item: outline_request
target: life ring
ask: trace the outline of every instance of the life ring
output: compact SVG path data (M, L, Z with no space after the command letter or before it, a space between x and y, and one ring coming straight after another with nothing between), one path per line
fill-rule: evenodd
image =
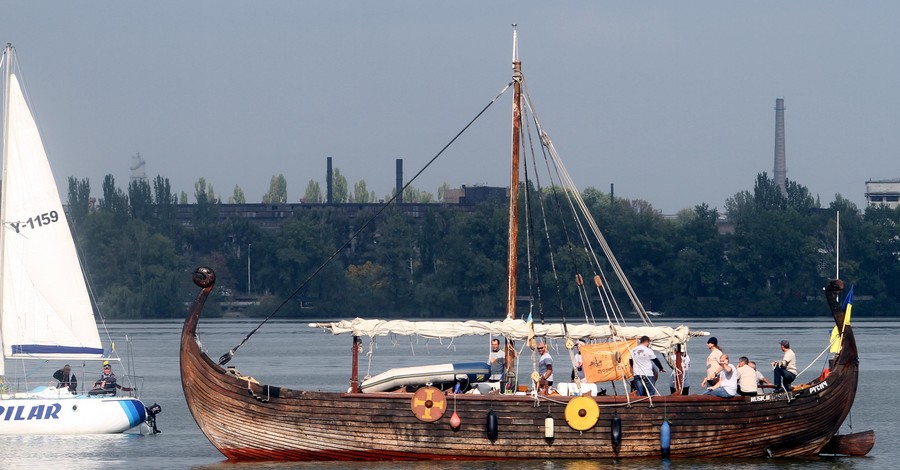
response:
M442 391L435 387L427 386L419 389L415 392L411 400L411 409L416 418L425 422L432 422L436 421L442 417L446 409L447 402L446 397Z
M596 401L588 397L582 396L571 399L565 409L565 418L569 426L576 430L582 431L589 430L597 424L600 416L600 410Z

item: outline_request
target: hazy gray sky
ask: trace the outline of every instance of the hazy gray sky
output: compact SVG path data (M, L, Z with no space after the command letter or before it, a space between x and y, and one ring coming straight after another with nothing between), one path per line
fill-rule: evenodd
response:
M520 58L538 113L578 185L607 191L614 182L617 196L644 199L668 214L704 202L721 209L727 197L752 186L756 173L773 169L775 98L785 97L788 178L806 186L827 205L838 192L862 207L866 179L899 178L900 118L900 2L792 1L729 2L711 1L674 2L298 1L6 1L0 19L0 40L15 45L26 84L58 181L70 176L90 179L94 195L99 195L103 176L110 173L125 188L132 155L141 152L149 176L168 176L175 190L193 195L193 183L204 176L225 199L240 184L250 202L259 202L273 174L285 174L290 201L299 200L310 178L323 182L327 155L352 184L362 178L381 198L394 186L394 158L405 158L405 176L410 177L510 80L511 23L519 24ZM441 183L508 185L509 94L414 186L433 193Z

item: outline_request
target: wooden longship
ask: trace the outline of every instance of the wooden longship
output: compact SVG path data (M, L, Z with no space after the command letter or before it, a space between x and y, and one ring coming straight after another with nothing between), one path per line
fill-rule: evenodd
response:
M193 279L202 289L184 325L181 342L181 368L183 391L194 418L211 443L230 460L308 460L545 459L580 459L667 456L674 457L775 457L816 455L828 446L830 451L856 453L871 446L875 436L859 435L842 439L833 438L853 405L857 386L859 358L848 311L841 303L842 281L834 280L825 289L826 299L840 334L839 349L830 360L830 372L791 390L749 397L720 398L709 395L614 396L545 396L533 392L538 379L514 381L514 341L534 340L535 325L529 323L531 335L506 327L515 320L519 169L521 142L540 142L556 164L557 154L537 119L533 121L541 136L535 140L520 139L522 114L533 110L521 89L524 83L514 41L513 66L513 148L510 206L506 320L457 334L490 334L507 341L507 380L533 390L528 394L454 394L455 411L466 424L458 427L447 409L448 394L431 385L408 391L365 393L360 388L357 359L361 335L422 334L417 325L403 333L344 330L353 334L351 386L347 393L297 390L262 384L222 367L227 360L214 361L201 350L196 331L205 301L214 287L215 275L210 268L198 268ZM604 334L596 324L564 324L559 328L541 326L539 337L563 339L570 350L579 338L597 342L636 339L650 331L653 349L668 354L672 368L681 365L677 347L685 347L689 334L654 328L587 210L574 219L587 222L580 235L594 234L606 260L592 266L593 286L577 274L578 289L585 295L602 300L604 312L618 307L603 271L613 270L633 308L648 326L626 333L619 325L625 317L609 320ZM571 208L586 207L577 191L565 185ZM434 335L463 330L464 325L447 323L429 331ZM558 170L564 183L571 180L564 169ZM326 326L337 334L338 325Z
M661 455L660 427L667 419L671 427L670 457L730 457L809 456L818 454L831 440L852 407L857 386L859 357L851 325L844 326L840 351L833 360L830 373L792 391L727 399L704 395L665 395L639 401L622 395L590 397L600 408L600 415L589 429L581 431L565 424L570 401L587 397L554 396L549 406L543 399L537 407L532 396L498 395L456 395L456 410L468 423L458 430L451 429L449 412L431 423L418 419L411 406L413 393L339 393L295 390L255 383L229 373L202 352L195 333L204 302L213 288L209 270L194 274L206 283L184 325L181 343L181 370L184 393L193 416L212 444L231 460L403 460L426 459L560 459L649 457ZM844 325L844 311L838 299L843 283L834 280L825 291L837 325ZM487 421L492 410L496 417L496 439L489 439ZM555 422L553 438L545 438L545 421L549 413ZM617 418L621 423L620 441L616 445L612 431Z

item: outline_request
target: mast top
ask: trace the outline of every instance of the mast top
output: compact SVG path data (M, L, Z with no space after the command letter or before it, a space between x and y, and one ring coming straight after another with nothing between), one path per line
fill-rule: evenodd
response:
M518 50L517 29L516 31L517 24L512 24L513 30L513 45L512 62L514 65L519 62L518 54Z

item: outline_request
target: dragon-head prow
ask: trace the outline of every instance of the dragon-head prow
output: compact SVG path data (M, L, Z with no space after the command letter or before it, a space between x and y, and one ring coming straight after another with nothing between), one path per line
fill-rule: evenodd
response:
M214 285L216 276L213 270L209 267L201 266L196 269L192 274L193 282L198 286L202 288L206 288L210 287Z

